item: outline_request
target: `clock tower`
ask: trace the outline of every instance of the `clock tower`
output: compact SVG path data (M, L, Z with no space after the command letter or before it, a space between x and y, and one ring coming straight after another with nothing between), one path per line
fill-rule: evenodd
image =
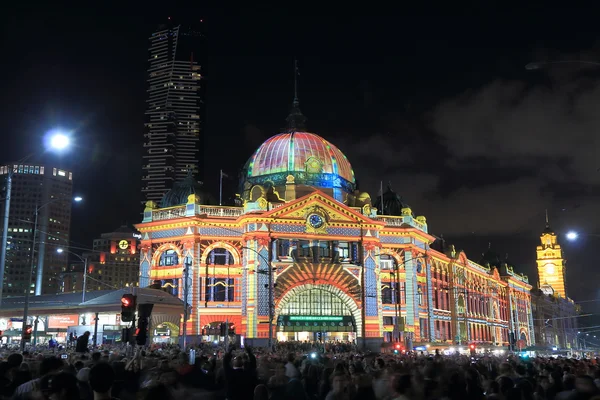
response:
M537 265L539 277L539 283L542 288L549 286L553 289L554 293L559 296L567 299L565 279L565 260L563 257L561 246L557 243L557 235L550 227L546 212L546 225L544 230L540 237L542 245L538 245L536 250L537 254Z

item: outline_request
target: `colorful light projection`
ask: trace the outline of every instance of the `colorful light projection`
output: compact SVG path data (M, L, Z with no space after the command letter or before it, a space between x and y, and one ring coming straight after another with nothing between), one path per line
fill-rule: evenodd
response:
M335 146L318 135L306 132L297 132L278 134L265 141L257 150L249 161L247 174L250 178L284 172L307 172L307 163L312 166L313 160L317 160L321 163L320 167L322 173L336 175L351 183L355 183L354 172L346 156Z

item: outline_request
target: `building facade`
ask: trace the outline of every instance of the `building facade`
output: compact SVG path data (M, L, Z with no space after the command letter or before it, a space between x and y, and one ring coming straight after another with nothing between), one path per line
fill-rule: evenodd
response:
M206 205L207 195L191 175L166 194L160 206L150 200L146 205L142 224L135 225L142 235L140 250L140 287L156 285L187 301L192 310L186 325L187 333L198 338L218 331L215 327L225 324L254 343L267 343L270 337L280 340L354 340L370 348L378 348L383 341L402 340L408 346L423 344L446 346L474 343L490 346L505 346L514 338L527 345L534 342L529 282L526 277L518 274L507 264L497 268L476 263L451 247L444 252L431 247L435 239L428 231L426 217L416 215L391 188L372 204L370 194L358 191L350 162L338 148L323 138L303 129L303 118L295 103L288 130L269 139L250 157L243 171L238 207Z
M86 252L82 254L82 259L87 261L86 292L137 286L139 279L139 254L138 250L139 240L139 233L124 225L114 231L101 234L100 238L93 240L93 252ZM64 276L62 293L82 292L84 284L84 261L78 260L79 262L71 264L70 270Z
M183 179L188 171L197 172L197 167L203 118L203 99L202 68L206 52L205 37L197 25L176 24L170 21L152 34L150 38L146 120L145 124L142 189L144 201L151 200L158 202L171 187L175 181Z
M536 248L539 280L538 288L532 291L532 302L534 313L536 342L539 348L557 351L568 351L577 349L577 320L580 308L567 295L565 261L557 235L546 220L546 226L540 237L541 244Z
M65 253L58 253L54 250L60 247L68 246L70 234L73 177L70 171L51 166L35 164L13 164L0 167L0 174L5 179L11 166L13 171L8 234L9 242L7 248L5 278L3 292L4 296L22 296L29 290L31 294L57 293L61 284L61 273L67 269L67 257ZM31 251L34 235L35 215L38 208L37 231L35 238L35 250ZM34 254L32 284L28 289L29 276L32 271L32 254ZM4 206L0 212L4 213Z

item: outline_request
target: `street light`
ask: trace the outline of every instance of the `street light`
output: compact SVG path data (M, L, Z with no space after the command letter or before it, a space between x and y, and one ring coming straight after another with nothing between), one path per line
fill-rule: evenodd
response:
M536 70L541 69L549 65L560 64L585 64L589 65L600 66L600 62L587 61L579 60L568 60L564 61L532 62L528 63L525 67L525 69L530 70Z
M83 257L76 253L72 251L63 249L64 248L57 248L56 251L57 253L61 254L64 252L66 252L77 257L84 265L83 279L82 292L82 303L86 302L85 301L85 298L87 286L87 279L88 259L87 257Z
M68 136L64 134L60 133L57 133L50 137L50 144L51 148L59 150L62 150L68 147L70 143L70 140Z
M596 233L581 233L574 231L568 231L565 236L569 241L573 241L577 240L580 236L591 237L596 237L596 238L600 237L600 234Z
M10 207L12 187L12 178L15 171L15 165L8 165L7 171L6 188L4 214L2 237L2 241L0 251L0 305L1 305L3 290L4 276L6 264L6 254L8 238L8 229L10 214ZM49 143L49 150L62 150L69 146L68 136L63 133L57 131L51 132ZM29 155L17 161L17 168L20 163L24 162L33 155Z
M45 249L46 239L45 235L47 234L47 218L42 218L42 229L39 231L42 235L39 242L38 251L38 258L37 260L38 264L36 272L35 295L37 296L42 295ZM38 215L40 210L46 206L61 200L66 200L70 198L66 197L56 197L36 208L34 228L34 242L35 240L35 234L37 230ZM78 203L83 200L82 196L76 196L71 200Z
M25 293L25 301L23 317L23 324L27 323L29 303L29 300L35 264L35 248L37 232L37 227L39 211L43 208L59 200L65 200L65 198L57 197L39 206L36 206L35 213L33 231L33 236L31 245L30 264L30 270L28 282ZM21 344L21 350L25 350L25 341L22 337ZM83 199L79 196L73 199L78 202ZM38 288L36 283L36 296L38 291L41 293L41 287ZM40 264L38 264L38 269L37 274L39 277L40 273L39 269ZM35 327L35 333L37 337L37 321ZM43 257L38 250L38 258ZM25 331L23 328L22 332L24 335ZM41 261L41 265L43 265L43 261ZM34 339L34 344L36 340Z

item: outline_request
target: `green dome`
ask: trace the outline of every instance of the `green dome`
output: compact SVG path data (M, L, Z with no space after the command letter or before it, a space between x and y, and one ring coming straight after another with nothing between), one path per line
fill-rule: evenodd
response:
M203 189L203 184L195 179L193 175L190 172L185 179L174 184L172 189L167 192L163 197L159 206L162 208L170 207L187 204L189 195L194 194L200 197L200 204L211 204L211 198Z

